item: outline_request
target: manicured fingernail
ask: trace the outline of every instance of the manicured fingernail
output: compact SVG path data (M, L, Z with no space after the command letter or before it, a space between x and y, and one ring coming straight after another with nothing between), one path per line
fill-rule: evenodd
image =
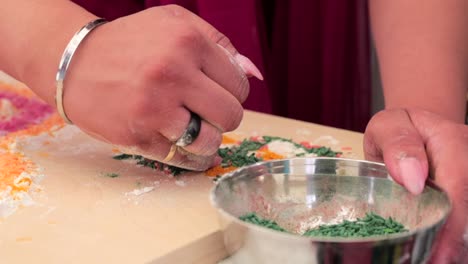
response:
M250 59L241 54L237 53L234 57L235 59L243 70L246 75L250 77L251 76L253 76L259 79L259 80L263 80L264 79L260 71L254 64Z
M413 194L419 194L423 191L425 183L426 175L424 175L423 169L420 162L414 158L403 158L399 163L400 171L404 186Z
M233 56L226 48L218 44L217 44L230 58L235 63L239 66L242 71L246 76L251 77L253 76L259 79L259 80L263 80L264 79L260 71L259 70L250 59L238 53L237 54Z

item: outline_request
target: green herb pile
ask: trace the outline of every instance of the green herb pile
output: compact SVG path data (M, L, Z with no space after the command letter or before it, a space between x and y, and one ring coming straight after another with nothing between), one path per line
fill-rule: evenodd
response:
M339 237L363 237L392 234L409 231L401 224L390 217L386 219L372 212L366 214L365 218L359 219L359 218L355 221L350 221L344 220L343 223L332 225L322 225L316 228L308 230L302 235L307 236L316 236Z
M365 217L361 219L359 218L355 221L348 221L346 220L339 224L331 225L322 225L316 228L307 230L302 236L348 237L364 237L393 234L408 231L403 225L390 217L388 218L384 218L372 212L371 213L367 213ZM264 219L260 217L255 213L249 213L239 218L240 220L282 232L287 232L275 222L271 220Z
M286 139L281 137L263 136L261 140L243 140L239 146L228 147L219 149L218 153L222 159L221 165L224 167L232 166L239 167L250 165L255 163L261 161L261 159L256 157L254 153L249 153L257 150L273 141L281 141L288 142L292 143L295 147L303 149L307 153L311 154L315 154L320 157L335 157L341 152L336 152L327 147L313 147L309 148L295 142L290 139ZM297 156L303 156L302 154Z
M188 170L181 168L165 164L158 161L153 160L145 158L144 157L140 155L121 154L119 155L113 156L113 159L120 160L125 160L129 159L136 160L136 164L145 167L151 168L155 170L163 171L167 170L171 174L174 176L177 176L183 173L183 172L187 172Z
M221 166L226 167L231 166L240 167L256 163L261 160L256 157L254 153L248 154L248 152L255 151L261 148L266 143L259 142L257 141L243 140L239 146L220 148L218 151L218 153L222 159Z
M251 140L246 139L241 142L240 145L231 147L221 148L217 152L222 159L221 166L226 167L232 166L239 167L250 165L262 160L255 156L253 152L273 141L283 141L292 143L298 148L302 148L307 153L312 153L322 157L335 157L341 152L335 152L327 147L306 147L289 139L278 137L264 136L259 140ZM112 157L117 160L125 160L129 159L136 160L138 165L151 168L157 170L164 171L166 170L175 176L188 171L188 170L164 164L157 161L145 158L140 155L121 154ZM303 156L302 154L297 156Z
M283 232L287 232L287 231L278 225L275 221L269 220L262 218L255 213L252 212L238 218L243 221L261 226L278 231Z

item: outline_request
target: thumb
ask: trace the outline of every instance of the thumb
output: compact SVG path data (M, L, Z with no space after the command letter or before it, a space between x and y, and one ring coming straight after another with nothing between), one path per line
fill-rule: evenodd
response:
M418 131L414 126L408 113L402 109L396 110L386 110L378 113L371 119L366 129L364 137L364 151L366 159L377 161L383 161L386 165L389 172L393 179L407 188L412 194L420 194L424 188L425 182L428 175L428 160L426 154L424 142Z

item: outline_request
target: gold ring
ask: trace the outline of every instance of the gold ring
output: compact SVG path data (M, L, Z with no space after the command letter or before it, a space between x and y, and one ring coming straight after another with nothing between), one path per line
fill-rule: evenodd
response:
M168 154L167 155L162 161L163 163L167 163L168 162L174 157L178 147L176 146L178 145L172 144Z

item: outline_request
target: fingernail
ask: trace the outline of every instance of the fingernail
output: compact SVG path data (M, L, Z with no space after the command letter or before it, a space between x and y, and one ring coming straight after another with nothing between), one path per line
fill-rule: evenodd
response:
M217 44L231 59L233 58L234 60L246 76L251 77L253 76L263 81L263 76L260 71L250 59L239 53L233 56L226 48L218 44Z
M423 169L420 163L417 159L413 158L403 158L399 163L400 171L404 186L413 194L419 194L423 191L425 183L426 175L424 175Z
M264 80L264 79L260 71L250 59L241 54L237 53L234 57L246 75L250 77L253 76L259 79L260 80Z

